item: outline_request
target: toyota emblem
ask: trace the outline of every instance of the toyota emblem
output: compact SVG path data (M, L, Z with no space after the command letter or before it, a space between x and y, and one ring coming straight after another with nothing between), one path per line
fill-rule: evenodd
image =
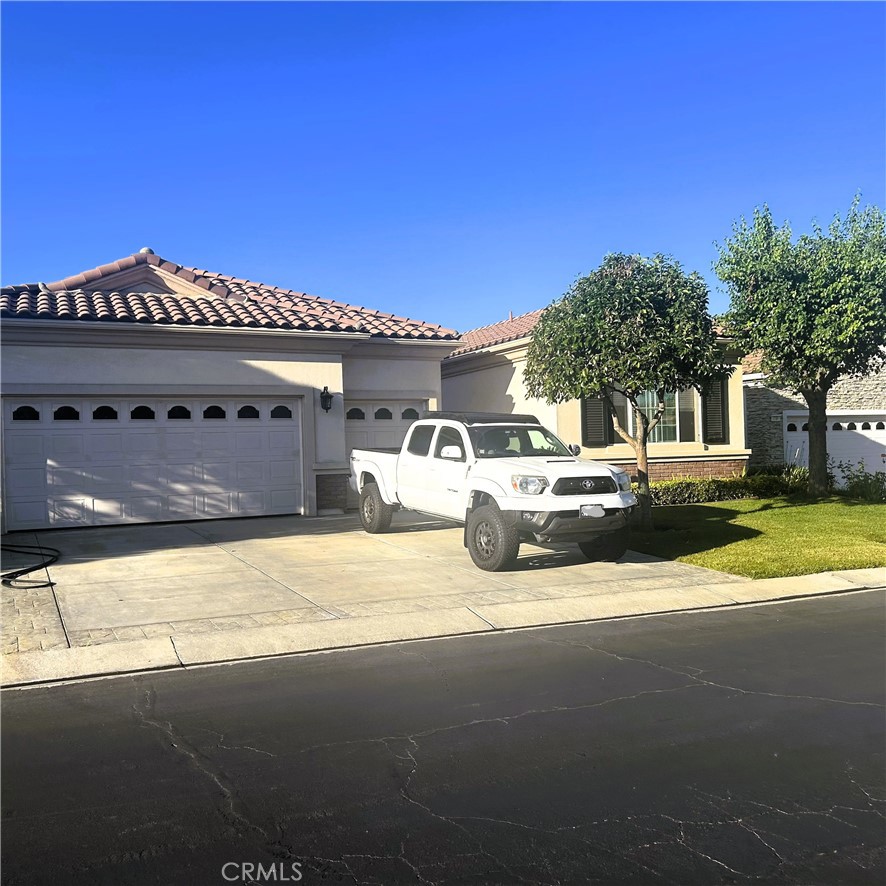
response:
M594 481L590 479L586 479L581 482L582 488L586 490L591 490L594 486Z

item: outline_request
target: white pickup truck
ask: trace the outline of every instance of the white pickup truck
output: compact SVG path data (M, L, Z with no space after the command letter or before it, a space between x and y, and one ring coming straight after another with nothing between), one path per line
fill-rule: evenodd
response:
M638 501L631 491L629 475L617 467L581 459L531 415L430 412L410 426L401 450L354 449L351 454L350 486L360 495L360 520L366 532L375 533L388 531L394 510L402 508L457 521L465 524L464 542L476 566L487 571L505 570L517 557L521 540L576 542L590 560L615 560L624 555L629 543L629 514Z

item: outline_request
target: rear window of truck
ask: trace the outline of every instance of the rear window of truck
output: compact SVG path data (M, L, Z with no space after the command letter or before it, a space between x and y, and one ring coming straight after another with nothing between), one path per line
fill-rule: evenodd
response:
M411 454L419 456L426 456L430 449L431 442L435 428L433 425L422 425L414 428L409 439L407 447L407 451Z

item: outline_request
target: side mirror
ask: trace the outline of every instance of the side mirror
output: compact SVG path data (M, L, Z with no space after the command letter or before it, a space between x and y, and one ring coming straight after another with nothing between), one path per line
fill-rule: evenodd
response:
M442 448L440 452L441 459L454 460L458 461L463 459L463 453L461 448L456 445L447 445Z
M568 446L569 451L575 456L578 457L581 452L581 447L576 444L572 444Z

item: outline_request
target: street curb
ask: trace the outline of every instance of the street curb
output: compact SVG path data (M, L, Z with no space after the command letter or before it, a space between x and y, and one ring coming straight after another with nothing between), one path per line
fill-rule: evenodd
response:
M170 637L160 637L149 639L117 642L87 647L31 651L3 656L0 679L4 688L9 687L150 670L161 670L181 666Z
M712 611L873 590L886 590L886 569L866 569L788 578L701 585L663 592L641 591L592 596L497 604L393 615L367 616L273 627L261 627L207 634L188 634L67 649L19 653L2 656L2 689L24 688L72 680L218 664L429 639L499 633L521 629L697 611Z

